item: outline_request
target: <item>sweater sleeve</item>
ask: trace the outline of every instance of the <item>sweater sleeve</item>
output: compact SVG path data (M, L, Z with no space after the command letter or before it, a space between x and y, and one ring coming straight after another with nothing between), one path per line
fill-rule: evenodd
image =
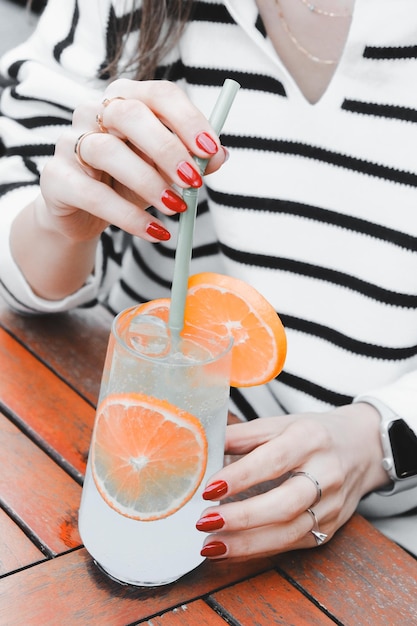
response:
M39 178L43 168L53 153L57 138L70 123L74 108L82 102L101 99L106 82L97 76L106 56L106 26L111 5L110 1L69 0L63 3L59 0L49 0L33 35L23 44L5 54L0 61L0 71L7 85L1 93L0 115L0 292L13 308L27 313L65 310L74 306L85 304L95 298L101 281L102 249L99 250L95 272L79 292L61 302L51 303L36 297L29 288L12 257L9 245L10 228L15 216L39 194Z
M392 383L382 388L376 389L355 398L355 402L360 402L362 397L369 396L376 398L389 407L399 416L403 418L414 431L417 435L417 371L413 371L404 375ZM375 492L363 498L359 506L359 512L369 517L386 517L402 513L417 507L417 486L412 489L390 495L382 495Z

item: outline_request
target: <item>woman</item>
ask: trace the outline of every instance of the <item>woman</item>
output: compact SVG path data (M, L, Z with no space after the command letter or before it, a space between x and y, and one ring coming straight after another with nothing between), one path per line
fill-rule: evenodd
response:
M169 295L175 245L176 215L185 209L179 190L187 186L201 187L192 272L210 269L233 274L255 285L278 310L288 333L288 359L283 373L268 386L232 392L233 410L251 422L229 426L226 451L244 458L222 469L208 484L205 496L208 501L236 494L254 484L289 476L282 484L257 497L206 509L197 523L199 529L217 532L206 539L202 553L211 558L248 558L296 548L313 547L329 540L359 506L370 515L393 515L417 506L417 488L413 478L396 480L384 459L379 429L382 415L401 417L417 432L417 326L414 319L417 300L417 233L416 108L411 85L416 84L415 32L415 0L323 0L315 6L304 0L237 0L190 2L69 1L50 0L33 38L3 58L2 70L18 83L3 93L1 131L4 150L2 165L0 276L4 297L17 309L27 313L60 311L101 300L115 312L135 302ZM242 86L219 141L206 119L226 77L235 78ZM211 158L204 186L191 156ZM404 534L398 539L412 551L417 548Z

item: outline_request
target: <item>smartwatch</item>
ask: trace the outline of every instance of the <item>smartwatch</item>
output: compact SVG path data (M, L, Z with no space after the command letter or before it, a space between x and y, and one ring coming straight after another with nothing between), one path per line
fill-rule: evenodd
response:
M360 402L365 402L373 406L377 409L381 416L380 432L382 447L384 455L382 462L382 467L388 474L392 482L390 487L375 492L381 495L391 495L411 488L417 486L417 437L413 430L409 427L405 420L400 417L391 409L381 401L372 397L364 396L355 399L355 403Z

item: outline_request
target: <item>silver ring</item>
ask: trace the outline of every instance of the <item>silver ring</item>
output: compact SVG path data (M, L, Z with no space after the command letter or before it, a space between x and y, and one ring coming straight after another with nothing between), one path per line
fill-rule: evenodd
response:
M328 535L324 533L322 533L319 529L318 521L315 513L311 508L307 508L307 512L312 516L314 524L313 528L308 532L312 533L315 539L317 547L318 546L320 546L327 539Z
M316 505L320 502L322 495L322 491L319 483L310 473L303 471L298 471L296 472L291 472L289 476L289 478L291 478L297 476L304 476L310 480L312 482L316 489L317 494L315 499L311 506L312 507Z

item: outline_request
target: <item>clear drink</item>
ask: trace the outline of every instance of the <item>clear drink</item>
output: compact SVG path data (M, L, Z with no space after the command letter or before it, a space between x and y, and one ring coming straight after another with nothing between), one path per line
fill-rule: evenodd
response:
M228 408L231 338L212 335L204 331L193 332L179 341L172 341L165 323L156 318L137 314L136 307L123 312L115 319L110 338L100 391L99 406L114 397L130 398L133 406L138 399L146 398L149 403L168 402L170 407L184 411L198 419L207 445L207 462L197 489L184 505L165 516L145 521L132 517L124 506L123 480L119 480L113 502L106 497L94 471L98 467L99 431L97 416L92 438L79 515L79 529L84 545L97 563L107 574L118 581L141 586L150 586L170 583L195 568L204 560L200 553L205 536L195 526L205 505L201 495L208 478L223 466L225 428ZM127 456L131 475L135 465L139 467L145 461ZM114 449L119 449L121 444L117 439L117 427L113 431L110 417L108 427L115 434ZM131 439L140 438L142 433L132 432ZM152 483L146 486L152 500ZM155 438L159 441L157 428Z

